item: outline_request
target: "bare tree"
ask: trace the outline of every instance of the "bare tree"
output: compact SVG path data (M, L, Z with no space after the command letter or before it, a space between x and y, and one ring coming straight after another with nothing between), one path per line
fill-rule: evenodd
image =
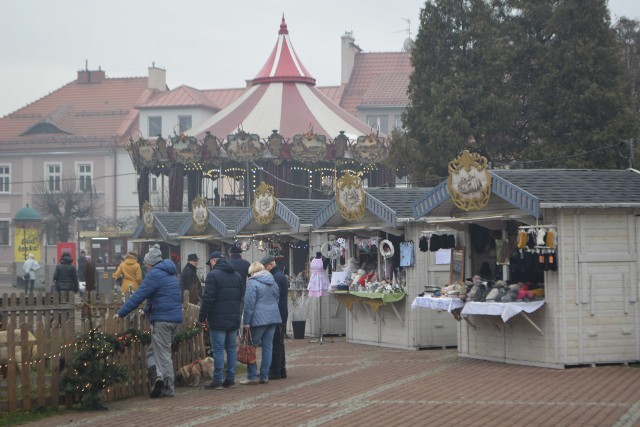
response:
M101 200L93 193L92 188L87 191L82 191L77 189L77 180L66 178L61 180L59 188L54 190L49 187L50 183L46 182L35 185L33 189L33 205L44 215L46 220L52 221L57 224L57 236L59 242L65 242L69 241L71 227L74 223L76 219L92 218L94 212L100 212Z

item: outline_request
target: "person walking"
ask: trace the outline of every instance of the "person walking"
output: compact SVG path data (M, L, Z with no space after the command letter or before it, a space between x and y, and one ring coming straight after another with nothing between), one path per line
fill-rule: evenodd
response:
M137 290L142 280L142 271L137 259L138 257L137 252L131 251L126 254L124 259L120 264L118 268L111 276L115 279L122 277L122 281L120 287L120 291L124 294L129 291L133 292Z
M288 293L289 287L288 280L281 268L277 265L274 257L269 255L262 258L260 262L264 265L265 269L271 273L279 289L279 300L278 304L280 316L282 320L281 324L276 327L274 337L272 362L269 374L269 378L275 380L283 379L287 377L284 339L286 328L286 324L288 317Z
M235 387L235 373L237 362L236 338L240 324L240 305L243 294L240 275L236 272L229 260L223 257L221 252L215 250L211 254L207 263L211 269L205 280L205 288L200 309L199 318L200 323L207 322L209 331L214 360L213 379L211 383L203 387L206 389L218 389ZM223 382L224 356L225 351L227 358L227 368Z
M250 385L267 384L269 380L269 372L271 364L273 343L276 326L282 323L278 302L280 293L277 285L273 277L260 262L254 262L250 266L248 271L250 278L248 282L244 301L243 322L243 328L251 330L252 341L255 346L262 345L260 371L258 375L256 362L247 366L247 379L240 381L241 384Z
M176 396L174 383L175 377L172 358L171 345L179 326L183 322L180 285L175 276L177 271L175 264L169 259L163 259L159 244L155 244L144 257L144 262L148 268L148 272L137 290L117 312L117 317L123 318L146 300L145 313L149 316L151 325L151 341L146 354L146 363L151 387L150 398L157 398L161 396L170 397Z
M54 271L53 280L54 284L52 288L52 294L55 289L59 294L62 292L71 292L69 291L78 292L79 290L79 282L77 272L75 268L72 264L73 260L69 252L64 252L61 257L59 263Z
M28 254L27 259L23 265L23 270L25 279L28 274L28 278L25 282L25 293L33 293L34 289L36 276L36 272L40 269L39 263L35 260L35 256L32 254Z
M181 273L181 288L182 292L189 291L189 303L197 305L199 303L202 285L197 274L197 265L199 261L197 254L188 254L187 262Z

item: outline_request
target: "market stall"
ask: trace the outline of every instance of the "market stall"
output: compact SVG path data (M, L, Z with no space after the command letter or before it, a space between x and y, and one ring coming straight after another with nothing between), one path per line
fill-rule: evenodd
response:
M310 248L312 252L318 250L326 252L331 274L348 272L348 280L333 281L347 286L348 290L338 291L334 289L325 297L330 313L338 307L346 313L346 335L349 342L379 346L414 349L418 348L455 346L457 342L456 320L448 313L429 310L411 310L411 300L430 283L449 283L449 259L441 260L435 251L424 250L421 241L433 235L445 235L448 229L444 227L429 226L422 221L415 221L412 216L412 204L427 190L416 188L367 188L358 193L357 181L352 178L346 187L351 192L348 199L338 191L334 203L319 213L323 225L311 233Z
M465 234L466 250L464 257L465 279L477 275L488 291L504 281L504 300L488 302L481 297L468 300L460 315L470 322L460 322L458 348L460 356L513 363L560 368L570 365L630 362L640 360L640 310L638 306L640 211L640 172L633 170L488 170L485 158L465 152L450 164L450 177L414 204L415 218L426 218L427 222L456 228Z

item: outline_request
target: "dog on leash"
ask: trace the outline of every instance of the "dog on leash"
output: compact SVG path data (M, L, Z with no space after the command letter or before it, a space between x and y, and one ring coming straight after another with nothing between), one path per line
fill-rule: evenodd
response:
M176 372L175 379L176 385L181 386L198 386L203 380L212 380L213 376L213 367L214 363L212 357L208 357L203 359L198 359L193 362L182 367Z

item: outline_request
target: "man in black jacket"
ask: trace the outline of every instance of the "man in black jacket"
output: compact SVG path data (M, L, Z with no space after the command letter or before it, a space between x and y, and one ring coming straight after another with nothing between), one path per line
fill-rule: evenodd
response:
M55 289L59 292L70 292L68 291L78 292L79 288L79 282L77 272L75 268L72 264L73 260L70 254L65 251L60 258L60 262L56 267L53 278Z
M287 377L284 338L288 316L288 293L289 287L288 280L281 268L276 264L274 256L264 256L260 261L264 266L273 276L279 288L279 309L282 320L282 324L277 326L274 336L271 367L270 368L269 379L275 380L282 379Z
M229 260L233 265L236 271L240 274L241 278L241 284L244 292L246 285L250 263L249 261L243 259L241 255L242 253L242 249L235 245L231 247Z
M244 295L240 276L235 270L232 264L217 250L211 253L207 264L212 268L205 280L205 288L200 309L199 318L200 323L207 321L208 325L214 360L213 382L205 386L205 389L218 389L235 387L235 373L237 362L236 337L240 324L241 315L240 310L240 302ZM227 368L225 378L223 382L224 354L225 350L227 357Z
M189 291L189 303L198 305L199 301L201 286L200 279L198 278L197 271L198 258L197 254L188 254L187 263L181 273L181 292Z

